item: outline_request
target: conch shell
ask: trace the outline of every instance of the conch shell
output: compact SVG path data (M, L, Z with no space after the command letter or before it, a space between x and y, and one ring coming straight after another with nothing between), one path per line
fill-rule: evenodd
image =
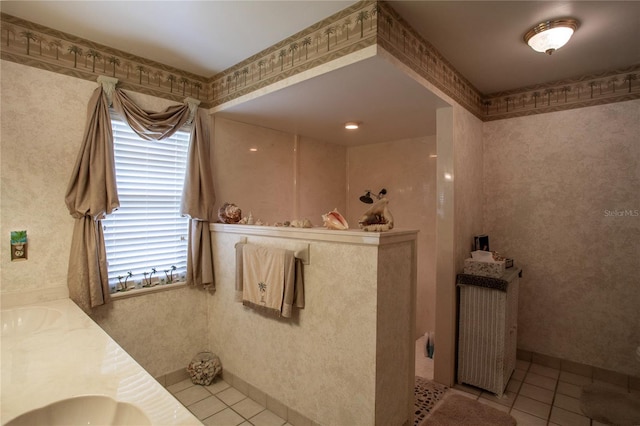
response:
M241 209L236 205L232 203L225 202L220 208L218 212L218 217L220 222L228 224L235 224L241 222Z
M323 222L324 226L328 229L337 230L344 230L350 228L346 220L337 210L336 207L334 210L322 215Z
M367 231L381 232L393 229L394 224L393 217L388 208L388 198L381 198L366 211L359 221L359 227L364 230Z

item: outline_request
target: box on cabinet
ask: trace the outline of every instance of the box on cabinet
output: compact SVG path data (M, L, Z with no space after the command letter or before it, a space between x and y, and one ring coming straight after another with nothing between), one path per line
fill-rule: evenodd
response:
M465 259L464 272L465 274L469 274L483 276L488 277L497 278L501 277L504 273L506 268L504 260L491 262L478 261L471 258L467 258L469 259Z

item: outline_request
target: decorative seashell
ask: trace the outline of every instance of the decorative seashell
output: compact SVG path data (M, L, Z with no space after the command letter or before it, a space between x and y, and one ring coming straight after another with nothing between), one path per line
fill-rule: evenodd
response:
M346 220L337 210L335 207L334 210L322 215L323 222L324 226L328 229L337 230L344 230L349 228L348 224Z
M306 218L304 220L296 219L291 221L290 226L289 224L290 227L299 228L312 228L313 226L310 220Z
M220 208L218 212L218 216L219 220L223 223L230 224L234 224L238 223L241 219L241 209L236 205L232 203L225 202Z
M252 212L250 212L248 217L247 224L249 225L253 225L255 223L254 220L253 215L252 217Z
M366 231L381 232L391 230L394 225L393 217L388 207L388 199L384 198L381 198L368 209L360 219L358 223L360 228Z

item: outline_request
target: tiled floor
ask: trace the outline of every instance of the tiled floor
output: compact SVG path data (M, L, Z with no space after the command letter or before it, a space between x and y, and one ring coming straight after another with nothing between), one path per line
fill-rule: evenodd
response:
M511 414L516 419L518 426L544 426L549 425L572 426L598 426L603 424L584 416L580 408L580 395L582 387L592 383L592 378L523 361L518 359L515 371L509 381L505 395L499 399L494 395L472 387L456 385L453 390L475 399L481 402Z
M493 394L469 386L457 385L450 391L457 392L508 413L515 418L519 426L599 426L603 424L584 416L580 408L579 398L582 387L592 383L592 378L543 366L538 364L518 360L512 377L502 398L498 398ZM287 421L269 410L263 405L248 397L221 379L217 379L211 386L193 385L190 379L186 379L166 388L207 426L251 426L291 426ZM416 349L416 374L431 379L433 375L433 361L425 358Z
M207 426L252 426L291 426L283 419L262 405L246 396L221 379L217 380L209 386L192 385L191 379L187 379L167 387L167 389L198 418Z

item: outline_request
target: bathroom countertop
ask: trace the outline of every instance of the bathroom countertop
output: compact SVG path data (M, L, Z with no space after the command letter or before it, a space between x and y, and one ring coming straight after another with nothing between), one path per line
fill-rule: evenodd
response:
M105 332L68 298L18 307L2 311L1 384L1 400L2 412L0 420L3 424L26 412L63 399L84 395L105 395L117 401L130 403L140 408L154 425L202 425L199 421L148 373ZM132 324L132 326L145 326L142 324Z

